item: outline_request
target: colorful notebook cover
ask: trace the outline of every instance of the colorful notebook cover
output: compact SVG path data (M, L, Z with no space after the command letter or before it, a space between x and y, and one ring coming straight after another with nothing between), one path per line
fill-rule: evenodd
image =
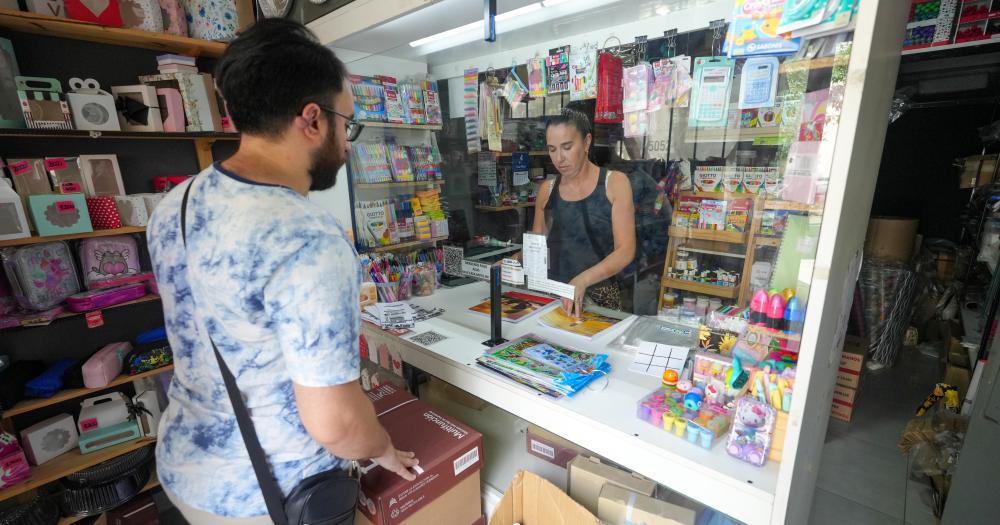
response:
M514 323L519 322L532 315L544 307L555 301L555 299L547 297L517 292L504 292L502 295L501 306L501 315L503 320ZM488 298L486 300L469 308L472 311L490 316L491 301Z
M583 312L582 317L578 319L568 315L560 308L555 308L544 315L540 318L540 322L545 325L555 329L567 332L571 334L588 338L593 338L605 330L615 325L620 319L614 318L591 312Z

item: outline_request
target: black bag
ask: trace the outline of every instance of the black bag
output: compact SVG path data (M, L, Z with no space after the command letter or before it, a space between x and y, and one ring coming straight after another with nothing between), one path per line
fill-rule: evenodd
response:
M234 377L222 357L216 346L209 335L215 356L221 371L240 431L247 449L271 519L276 525L353 525L359 490L359 481L346 470L332 470L311 476L303 480L283 499L281 491L273 476ZM184 192L181 209L181 229L182 239L186 248L186 212L189 193L195 181L191 180Z

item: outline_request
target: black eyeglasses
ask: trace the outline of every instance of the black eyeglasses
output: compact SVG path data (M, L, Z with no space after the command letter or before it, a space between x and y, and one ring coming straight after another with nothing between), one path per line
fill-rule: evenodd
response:
M364 128L364 124L347 115L338 112L331 107L316 103L319 108L324 111L342 117L347 121L346 128L347 141L352 142L357 139Z

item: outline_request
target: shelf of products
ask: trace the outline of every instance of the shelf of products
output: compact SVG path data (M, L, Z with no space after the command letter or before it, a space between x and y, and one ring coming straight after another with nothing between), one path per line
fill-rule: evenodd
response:
M755 244L758 246L776 247L780 247L782 241L781 237L777 237L757 236L755 239Z
M780 137L781 132L781 128L777 127L766 127L764 128L688 128L685 138L685 143L722 142L737 142L754 141L760 139L776 139Z
M411 129L435 131L439 131L443 129L443 125L439 124L408 124L373 121L360 121L365 127L378 128L401 129Z
M822 212L823 204L807 204L795 202L769 200L764 202L764 209L771 210L795 211L802 212Z
M693 228L687 228L671 226L669 230L669 234L671 238L681 238L714 241L736 244L741 244L746 242L746 233L724 231Z
M107 27L81 21L7 9L0 9L0 27L16 31L61 38L67 38L106 44L140 48L191 56L220 57L226 48L225 43L178 36L165 33L151 32L132 29Z
M130 234L143 233L146 231L146 227L134 227L129 226L120 228L100 230L84 233L53 236L35 236L9 240L0 241L0 248L5 247L19 246L36 244L48 242L90 238Z
M138 494L142 494L161 486L156 473L155 469L151 474L150 480L141 488ZM57 523L57 525L69 525L87 519L86 517L62 517Z
M996 44L1000 43L1000 39L983 39L951 44L936 45L932 45L925 47L906 49L902 50L901 55L909 55L933 52L942 52L950 50L987 45Z
M83 455L79 449L74 449L59 456L40 466L33 467L29 479L0 491L0 502L9 499L29 491L37 489L47 484L79 471L93 466L156 442L156 437L146 437Z
M376 252L383 252L394 251L409 248L417 247L442 241L447 239L446 235L441 237L433 237L428 239L412 241L383 246L368 249L365 251Z
M667 288L679 289L695 293L702 294L731 299L736 299L740 291L740 286L722 286L668 277L664 277L662 281L662 285Z
M391 189L395 188L400 189L404 189L415 188L428 185L440 185L446 182L443 180L434 180L432 181L395 182L379 183L357 183L355 186L356 189Z
M497 212L506 211L525 208L531 208L535 206L534 201L529 203L519 203L510 205L498 206L480 205L476 205L476 209L487 213L492 212Z
M164 367L131 376L127 375L120 375L104 387L93 389L86 388L63 390L51 398L39 399L33 399L22 401L0 415L4 418L10 418L49 406L109 389L130 382L159 375L173 370L173 364Z
M124 139L164 140L239 140L240 136L238 133L191 132L178 133L158 132L97 131L87 130L58 130L36 129L0 129L0 137L23 138L65 138Z

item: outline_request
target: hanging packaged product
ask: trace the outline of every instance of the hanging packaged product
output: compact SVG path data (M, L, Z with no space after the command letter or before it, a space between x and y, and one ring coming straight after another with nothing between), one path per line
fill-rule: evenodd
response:
M515 71L516 70L512 67L507 77L502 89L502 95L512 109L518 106L527 94L527 89Z
M800 31L820 24L823 20L826 14L826 10L829 0L796 0L792 2L781 2L786 4L780 18L780 22L777 28L778 34L788 33L795 31Z
M542 97L547 95L547 76L545 68L545 60L537 56L527 61L528 75L528 82L529 92L532 97Z
M351 88L354 99L355 119L362 121L386 121L386 111L384 99L384 92L382 84L377 79L352 75L351 77Z
M735 66L735 59L721 57L701 57L694 60L694 85L692 91L691 109L689 113L689 127L726 127L732 79Z
M393 123L406 123L407 117L405 107L399 89L394 78L388 77L382 78L385 102L386 121Z
M569 92L569 66L570 46L567 45L549 50L549 54L546 61L548 76L548 94Z
M626 137L635 137L644 136L649 133L649 114L645 111L637 111L635 112L629 112L624 114L623 127L623 135Z
M73 129L70 110L63 94L61 83L55 78L16 76L14 80L27 127L31 129Z
M776 57L754 57L746 60L743 66L739 98L739 109L748 109L768 107L774 107L778 80L779 64Z
M467 149L468 153L474 153L480 151L479 129L478 96L478 69L472 68L464 71L463 78L463 114L465 122Z
M646 63L641 63L637 65L624 70L624 77L623 112L647 111L650 92L650 85L652 81L652 67Z
M623 63L622 59L608 52L601 52L597 60L597 100L594 119L594 123L611 124L622 123L624 118L623 105Z
M443 120L439 94L437 87L437 83L434 81L426 80L422 82L426 123L431 124L441 124Z
M817 141L822 140L824 127L826 119L827 106L830 96L830 89L825 89L806 93L803 98L799 136L799 141Z
M801 40L777 31L787 0L736 0L724 47L727 56L733 57L744 56L793 54L800 48Z
M588 99L593 99L597 97L597 43L593 42L571 49L569 70L570 76L570 98L574 101Z
M407 123L419 125L426 124L426 117L423 96L423 89L418 85L410 83L399 83L400 97L403 102L406 109L406 117Z
M847 30L853 17L856 12L858 0L829 0L822 21L814 26L792 31L791 36L805 38L817 38L834 34ZM924 26L932 29L931 33L935 41L942 40L946 41L950 39L953 18L957 5L957 0L944 0L937 2L940 9L936 25ZM928 2L923 5L933 4Z

